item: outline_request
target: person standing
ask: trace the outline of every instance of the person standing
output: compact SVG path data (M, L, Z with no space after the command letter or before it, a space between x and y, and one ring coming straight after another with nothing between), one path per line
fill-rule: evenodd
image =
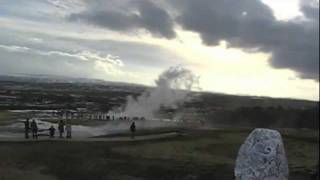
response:
M131 139L134 139L135 137L135 133L136 129L135 122L132 122L131 126L130 127L131 135Z
M65 123L64 124L63 120L60 120L58 124L59 136L61 138L63 138L64 129Z
M25 132L25 138L28 139L29 138L29 134L30 126L29 118L28 117L24 123L25 129L24 128Z
M66 126L66 133L67 133L66 137L68 138L72 138L72 127L70 123L69 122Z
M51 125L51 127L49 129L50 138L54 138L55 134L55 129L53 125Z
M32 137L33 139L37 139L38 137L38 133L37 135L38 130L37 123L36 124L35 120L32 120L31 125Z

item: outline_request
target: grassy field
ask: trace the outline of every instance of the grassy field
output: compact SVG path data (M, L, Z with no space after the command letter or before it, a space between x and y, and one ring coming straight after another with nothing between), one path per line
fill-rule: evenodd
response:
M230 129L226 130L186 130L181 129L180 131L183 135L175 138L137 142L55 142L51 141L45 142L0 143L0 180L16 180L14 179L34 180L38 179L45 180L85 180L89 179L96 180L104 179L117 180L210 180L218 180L233 179L233 169L238 150L241 144L245 139L251 130ZM319 156L319 131L294 131L282 130L285 146L290 168L290 180L301 179L310 179L310 175L315 171Z

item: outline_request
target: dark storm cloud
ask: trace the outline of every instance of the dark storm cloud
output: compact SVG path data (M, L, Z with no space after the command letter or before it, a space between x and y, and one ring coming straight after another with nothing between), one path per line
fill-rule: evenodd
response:
M217 45L222 41L226 41L229 47L237 47L249 52L261 52L271 53L270 66L277 68L281 68L294 70L303 78L319 80L318 74L319 56L319 21L319 8L317 3L312 5L312 0L306 0L301 3L301 12L305 15L305 19L294 19L287 21L280 21L275 18L271 9L259 0L170 0L166 1L166 6L154 3L158 1L146 0L135 0L103 1L95 0L88 3L84 11L74 14L69 17L70 20L84 21L90 24L118 31L132 32L138 29L145 29L155 36L161 36L169 39L175 37L174 24L180 25L183 29L195 32L199 34L204 44L211 46Z
M305 4L301 4L301 10L304 14L307 17L311 19L318 20L319 20L319 7L318 7L315 5Z
M204 44L209 45L218 45L222 40L227 41L228 46L240 48L247 51L259 51L268 52L272 54L270 61L271 65L276 68L289 68L299 73L300 77L305 78L319 80L319 72L318 68L319 62L319 15L319 7L313 6L309 4L302 4L301 9L307 20L300 20L280 21L275 19L271 9L260 1L256 0L213 0L174 0L173 6L177 8L179 12L177 22L185 29L199 33Z
M98 26L108 28L112 30L121 31L133 31L139 29L143 29L148 31L154 36L160 37L164 37L169 39L174 38L176 34L173 29L173 21L167 12L151 1L145 0L135 0L128 3L125 9L119 10L122 8L112 8L112 6L117 6L116 1L111 1L102 3L104 7L92 6L88 5L85 11L69 15L69 20L74 21L84 21L87 23Z

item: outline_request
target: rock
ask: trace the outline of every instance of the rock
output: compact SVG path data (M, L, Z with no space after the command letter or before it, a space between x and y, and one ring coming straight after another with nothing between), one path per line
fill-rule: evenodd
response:
M287 160L285 153L284 147L281 136L279 132L275 130L265 129L255 129L250 133L245 142L241 146L237 156L235 169L234 173L237 180L284 180L288 179L289 173L288 165Z

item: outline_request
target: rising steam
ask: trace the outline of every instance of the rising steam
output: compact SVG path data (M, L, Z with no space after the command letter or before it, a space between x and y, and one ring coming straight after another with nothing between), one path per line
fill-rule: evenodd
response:
M135 100L132 96L128 97L127 103L124 110L124 114L131 117L144 117L148 119L154 118L154 113L159 110L160 106L175 106L180 103L184 102L187 98L190 91L198 87L198 77L196 76L189 70L180 66L175 67L171 67L162 73L155 82L157 86L153 89L145 92Z

